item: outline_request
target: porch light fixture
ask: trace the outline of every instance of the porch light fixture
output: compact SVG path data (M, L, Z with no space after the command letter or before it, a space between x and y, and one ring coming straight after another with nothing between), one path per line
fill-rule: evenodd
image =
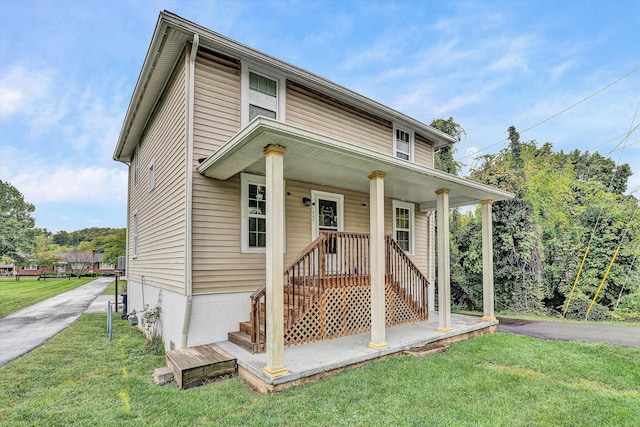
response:
M306 207L310 207L311 205L311 199L308 197L303 197L302 201L303 203Z

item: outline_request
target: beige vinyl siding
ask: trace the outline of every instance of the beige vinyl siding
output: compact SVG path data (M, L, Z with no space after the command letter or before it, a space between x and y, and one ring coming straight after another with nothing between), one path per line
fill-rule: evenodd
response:
M204 177L196 172L197 159L208 157L240 130L240 65L236 60L200 52L196 60L194 106L194 137L192 226L193 232L192 252L193 256L193 294L247 290L255 289L255 283L264 283L264 254L241 254L240 229L240 180L238 176L222 181Z
M241 182L239 174L226 181L222 181L204 177L194 171L192 207L193 247L193 294L253 291L265 283L265 253L241 253ZM194 139L194 170L198 159L208 157L240 130L241 76L239 63L235 60L200 52L197 58L195 74ZM367 114L297 88L293 90L289 84L287 88L287 122L320 132L388 155L392 154L392 124ZM369 232L369 195L286 180L286 191L292 193L285 196L286 228L285 264L311 242L311 208L303 205L302 198L310 195L311 189L344 194L344 207L345 231ZM387 233L392 234L391 199L385 204ZM423 261L420 256L420 243L416 244L416 259L421 260L420 268L426 269L426 237ZM424 215L416 211L416 225ZM421 235L417 230L416 239Z
M286 223L287 251L285 255L285 264L292 260L296 255L310 243L312 234L311 213L312 207L305 207L302 202L302 197L310 197L313 190L344 195L344 231L369 233L369 215L370 209L369 194L343 190L335 188L292 181L287 181L286 190L292 194L286 196ZM427 214L419 211L416 206L415 211L415 229L414 233L415 245L415 254L410 257L420 270L426 273L428 264L427 229ZM385 234L391 235L393 231L392 214L392 199L385 198Z
M393 124L388 121L324 96L295 83L287 81L286 110L287 123L299 126L384 154L394 156L394 147ZM416 134L414 140L414 160L416 164L428 167L433 167L433 144L426 139Z
M130 205L128 222L131 227L134 213L138 218L138 247L137 256L133 257L132 238L129 239L129 263L127 267L127 275L133 279L151 285L178 292L184 292L185 262L186 200L186 176L185 172L186 152L186 101L184 55L167 84L164 95L159 101L138 146L139 166L138 186L133 187L133 171L130 172ZM150 192L148 185L148 166L154 163L155 187Z
M287 123L316 131L322 134L369 149L376 152L393 156L392 132L392 123L338 102L324 97L308 89L303 88L293 82L287 82L286 105L286 113Z
M416 134L414 138L414 157L415 163L424 166L434 168L434 157L433 144L426 139L417 134Z
M236 176L227 181L216 181L218 190L215 197L220 206L209 205L208 221L203 217L203 224L198 235L194 237L194 259L199 259L198 268L194 270L194 290L197 284L197 293L210 293L254 290L265 283L265 254L241 254L240 249L240 177ZM344 231L361 232L367 233L369 229L369 194L354 192L294 181L286 181L285 209L286 213L286 252L284 258L285 264L292 260L296 255L310 243L312 232L311 215L312 207L306 207L302 202L302 197L310 197L312 190L322 191L344 195ZM428 259L427 244L426 214L415 210L415 229L416 248L415 255L411 257L421 271L427 271L427 263ZM385 234L392 234L392 199L385 199ZM200 248L196 256L196 247Z

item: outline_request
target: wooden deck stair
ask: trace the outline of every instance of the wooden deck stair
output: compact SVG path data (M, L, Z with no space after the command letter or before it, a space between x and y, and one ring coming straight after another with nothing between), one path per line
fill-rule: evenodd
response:
M259 343L252 343L251 338L253 330L252 323L253 318L248 321L239 322L239 331L229 332L228 337L229 341L251 353L257 353L265 351L264 345ZM288 303L295 298L301 299L301 297L293 296L287 289L290 287L285 287L284 302L284 321L287 321L293 310ZM265 330L264 320L262 321L260 327L260 335L262 339L258 341L264 344ZM260 315L262 319L265 319L266 314L265 309L265 305L261 303L260 311Z
M234 375L237 371L237 359L216 345L214 344L200 346L183 349L173 350L166 352L166 360L167 366L172 372L179 389L183 389L200 385L206 381L223 376Z
M324 232L297 255L284 269L284 332L285 346L296 345L363 332L370 329L370 266L368 261L369 245L369 235L365 233ZM385 261L386 325L393 326L428 319L427 295L428 281L390 235L385 237L386 257ZM251 308L249 320L240 324L239 331L229 333L227 340L252 353L265 351L266 286L262 286L251 295Z

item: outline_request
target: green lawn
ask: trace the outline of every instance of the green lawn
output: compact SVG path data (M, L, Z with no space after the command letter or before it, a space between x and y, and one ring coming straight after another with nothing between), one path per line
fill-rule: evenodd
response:
M591 320L585 321L584 319L566 318L559 316L553 316L546 314L517 314L506 312L496 312L495 315L498 319L503 318L508 318L538 321L567 322L565 323L584 323L597 324L621 326L640 327L640 322L636 321L604 320L595 321ZM480 317L484 315L481 311L460 310L452 310L452 313L455 313Z
M94 280L96 278L86 278L56 279L54 278L38 281L36 277L29 277L21 276L19 282L12 278L0 278L0 318L1 318L13 312L51 297L70 290Z
M145 353L143 336L124 321L115 319L113 341L107 340L105 315L84 315L78 321L34 351L0 368L0 425L153 425L183 426L202 425L244 426L248 425L301 426L314 425L383 426L390 425L503 426L526 425L572 426L579 425L635 426L640 416L640 350L603 344L586 344L545 340L499 333L454 344L444 353L423 358L399 356L346 371L333 377L271 395L258 395L237 378L179 392L173 384L162 387L154 386L151 377L153 369L164 365L164 357Z
M113 278L113 280L110 284L102 293L102 295L115 295L115 278ZM126 285L127 281L122 279L118 279L118 295L121 295L124 290L125 288L126 290Z

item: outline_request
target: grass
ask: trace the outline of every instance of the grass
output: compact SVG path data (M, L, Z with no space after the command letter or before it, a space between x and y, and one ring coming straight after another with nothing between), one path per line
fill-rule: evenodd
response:
M584 425L635 425L640 417L640 349L608 345L542 340L516 335L498 333L454 344L444 353L420 359L409 356L400 356L364 365L329 378L272 395L257 395L237 378L213 383L184 391L177 390L174 384L161 387L153 385L151 377L153 369L164 365L164 358L144 351L144 337L124 321L114 320L114 340L107 341L105 315L84 314L77 322L30 353L0 368L0 425L163 425L180 426L203 425L243 426L248 425L317 425L338 426L429 425L484 426L543 425L563 426Z
M55 278L38 281L36 277L29 277L21 276L19 282L12 278L0 278L0 318L4 317L13 312L59 294L76 288L91 281L95 280L95 278L89 278L55 279Z
M590 320L586 321L582 319L566 318L559 316L553 316L546 314L515 314L507 312L496 312L495 315L498 319L503 318L508 318L528 320L539 321L547 321L571 323L583 323L620 326L640 327L640 322L615 320L602 320L596 321ZM483 313L479 311L457 309L451 311L454 313L482 317Z
M115 295L115 277L112 282L110 284L102 293L102 295ZM126 289L126 285L127 281L125 280L118 279L118 294L120 295Z

